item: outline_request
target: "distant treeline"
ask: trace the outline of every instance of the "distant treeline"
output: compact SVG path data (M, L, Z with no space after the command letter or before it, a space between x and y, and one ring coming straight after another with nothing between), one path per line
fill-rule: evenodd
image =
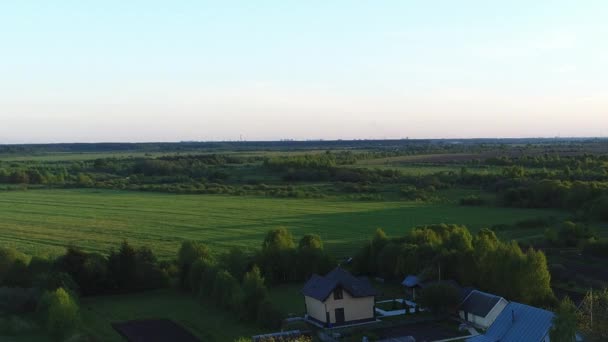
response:
M238 141L206 142L202 141L172 142L126 143L69 143L47 144L22 144L0 145L0 154L29 154L52 153L82 153L105 152L188 152L205 150L209 151L218 150L248 151L255 150L315 150L338 149L370 149L383 150L400 149L423 150L449 150L476 149L489 147L541 145L546 146L558 146L562 147L587 145L608 144L608 139L602 138L530 138L496 139L489 138L485 139L418 139L358 140L318 140L298 141L292 140L270 141Z

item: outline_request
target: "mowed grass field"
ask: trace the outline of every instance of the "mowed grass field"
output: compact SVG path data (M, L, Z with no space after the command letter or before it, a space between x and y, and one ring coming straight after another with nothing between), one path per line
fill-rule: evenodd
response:
M321 199L283 199L279 198L213 195L188 195L83 189L64 190L47 189L39 190L0 192L0 245L13 247L32 255L55 255L64 251L65 246L73 244L90 251L107 252L125 239L135 245L149 245L160 257L173 258L182 240L204 241L217 252L233 246L245 248L258 248L268 230L281 226L288 227L297 238L307 233L317 233L323 238L326 248L338 256L352 255L364 241L368 240L376 228L381 227L391 236L401 235L416 225L439 223L453 223L464 224L474 231L495 224L509 224L523 219L552 216L559 217L565 215L555 211L489 207L463 207L453 203L431 204L411 202L373 202Z

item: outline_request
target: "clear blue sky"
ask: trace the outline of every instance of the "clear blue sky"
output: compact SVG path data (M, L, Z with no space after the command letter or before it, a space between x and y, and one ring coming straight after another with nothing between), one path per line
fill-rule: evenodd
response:
M41 142L225 140L243 138L249 140L292 138L301 139L488 137L582 136L608 136L608 0L544 1L352 1L113 1L20 1L0 1L0 143Z

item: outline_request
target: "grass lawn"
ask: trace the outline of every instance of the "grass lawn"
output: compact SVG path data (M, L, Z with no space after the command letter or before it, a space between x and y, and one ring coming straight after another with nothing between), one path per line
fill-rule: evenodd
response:
M369 239L376 228L381 227L391 236L400 236L415 225L438 223L452 223L465 224L473 231L496 224L508 224L528 218L566 215L557 211L549 210L485 207L465 207L450 203L428 203L393 201L377 201L373 202L323 199L288 199L260 197L213 195L189 195L86 189L42 189L36 190L0 192L0 245L14 247L29 254L59 254L67 244L75 244L90 251L106 252L124 239L136 245L148 244L160 257L174 257L181 241L189 239L203 241L217 251L234 246L245 248L258 248L268 230L281 226L287 226L297 238L307 233L315 233L321 236L327 249L338 256L352 255L361 244ZM528 235L542 232L523 231Z
M83 320L83 329L100 340L108 342L125 340L111 327L111 323L132 320L166 318L174 321L189 330L203 341L222 341L230 342L241 336L250 336L264 332L254 326L239 321L233 314L214 307L210 304L203 306L192 296L175 292L174 290L164 290L138 294L84 298L81 302L81 308Z
M277 309L278 309L286 315L302 316L305 312L305 306L304 297L300 292L304 284L305 283L297 283L293 284L283 284L269 288L269 295L271 300L275 305Z
M403 308L403 306L401 303L397 302L396 303L390 302L383 302L381 303L377 303L375 304L376 308L387 311L400 310L404 309Z

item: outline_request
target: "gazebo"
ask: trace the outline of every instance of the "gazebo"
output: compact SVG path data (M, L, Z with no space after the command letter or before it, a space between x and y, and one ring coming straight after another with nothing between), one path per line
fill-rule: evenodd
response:
M407 293L411 295L413 300L417 299L416 298L416 288L421 288L421 280L418 276L412 275L408 275L402 282L401 284L405 287Z

